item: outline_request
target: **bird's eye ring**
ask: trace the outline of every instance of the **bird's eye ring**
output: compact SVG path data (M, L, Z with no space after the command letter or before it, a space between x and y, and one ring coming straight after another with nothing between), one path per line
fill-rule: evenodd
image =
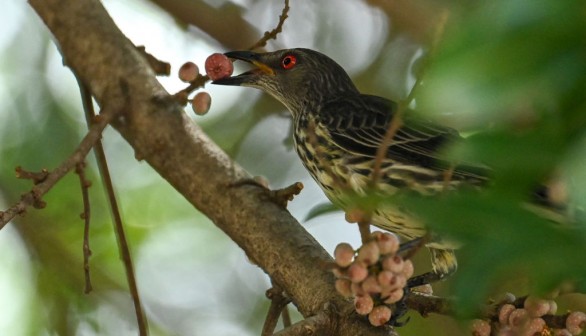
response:
M288 55L282 58L281 64L282 68L287 70L292 68L295 66L296 62L296 57L293 55Z

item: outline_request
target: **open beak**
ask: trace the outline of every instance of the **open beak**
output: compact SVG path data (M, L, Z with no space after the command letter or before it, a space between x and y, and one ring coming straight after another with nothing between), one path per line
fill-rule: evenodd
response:
M244 61L250 63L256 67L249 71L243 73L236 76L228 77L212 81L212 84L240 86L241 85L251 84L257 81L259 77L267 75L275 76L275 73L273 69L261 61L261 54L256 53L249 51L234 51L223 54L230 58Z

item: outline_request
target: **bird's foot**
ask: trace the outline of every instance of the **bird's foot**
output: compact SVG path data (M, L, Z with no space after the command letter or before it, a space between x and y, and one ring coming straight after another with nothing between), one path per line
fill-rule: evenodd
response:
M268 185L268 181L264 178L260 177L256 177L254 178L249 178L243 179L230 185L232 187L237 187L245 185L254 185L260 187L265 191L267 199L280 206L286 208L288 202L293 200L294 196L299 194L304 187L301 182L297 182L287 187L281 189L271 190Z
M407 317L403 320L401 320L408 311L408 307L406 303L407 297L410 293L410 288L407 286L403 288L404 293L402 298L394 304L393 312L391 318L388 323L390 325L394 327L401 327L405 325L410 321L410 317Z
M431 271L431 272L424 273L410 278L407 282L407 284L406 288L410 288L409 289L417 287L434 283L441 280L445 277L445 275L436 273L436 272Z
M392 326L399 327L406 325L409 321L411 317L408 317L401 321L401 320L409 309L407 304L408 296L415 292L421 295L431 295L431 283L441 280L444 276L433 272L429 272L413 277L408 280L407 284L404 288L404 293L402 298L394 304L393 314L388 324Z

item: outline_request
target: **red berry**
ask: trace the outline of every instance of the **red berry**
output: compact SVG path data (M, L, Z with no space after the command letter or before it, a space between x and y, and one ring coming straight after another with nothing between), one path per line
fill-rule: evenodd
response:
M334 251L334 258L336 262L336 264L340 266L341 267L347 267L352 263L354 256L355 251L354 250L350 244L346 243L341 243L336 246L336 247Z
M381 326L385 324L390 320L391 316L392 313L390 308L384 305L380 305L373 308L368 317L369 318L369 322L374 326Z
M225 55L218 53L214 53L207 58L205 62L205 67L207 75L213 80L217 80L231 76L233 72L233 65L231 61Z
M491 329L490 325L487 321L479 319L474 319L470 327L473 336L490 336Z
M197 115L202 115L206 114L209 110L211 105L211 96L206 92L199 92L193 99L192 103L192 107L194 111Z
M190 82L195 80L199 74L199 69L197 65L192 62L185 62L180 68L178 72L178 77L184 82Z
M356 312L361 315L367 315L373 310L374 302L371 296L367 294L368 295L364 295L356 296L354 300L354 304Z

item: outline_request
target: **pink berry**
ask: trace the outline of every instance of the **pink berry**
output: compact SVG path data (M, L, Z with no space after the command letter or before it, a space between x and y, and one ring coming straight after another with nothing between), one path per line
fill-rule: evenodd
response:
M544 315L549 311L550 307L549 301L532 296L528 296L524 303L524 307L527 311L531 317L540 317Z
M352 282L351 285L351 291L354 297L355 296L367 295L367 294L364 290L361 285L361 283L356 283Z
M356 296L354 300L354 304L356 312L361 315L366 315L370 313L373 309L374 305L374 301L370 295L359 295L361 296Z
M390 308L384 305L380 305L373 308L368 317L369 318L369 322L374 326L381 326L385 324L390 320L391 316L392 313Z
M199 74L199 69L197 65L192 62L185 62L180 68L178 72L178 76L182 82L191 82L195 80Z
M390 304L395 303L399 301L403 298L404 294L404 292L403 288L399 288L394 290L387 294L385 293L381 293L381 297L383 297L385 303Z
M231 61L225 55L218 53L214 53L207 58L205 62L205 67L207 75L213 80L217 80L231 76L233 72L233 65Z
M382 270L377 276L378 283L382 286L389 286L391 285L391 281L395 278L395 274L392 272L386 270Z
M508 324L509 324L514 327L521 326L525 324L528 321L529 317L527 311L524 309L514 309L509 316Z
M346 279L336 279L335 283L335 287L338 292L339 293L343 296L346 297L350 297L352 296L351 285L352 284L350 280Z
M414 271L414 266L411 260L404 260L403 270L403 274L407 279L412 277L411 276L413 275Z
M347 267L352 263L354 256L354 250L350 244L346 243L341 243L336 246L336 247L334 251L334 258L336 262L336 264L340 266L341 267Z
M575 311L571 313L567 316L566 323L566 327L569 332L573 335L580 335L583 331L583 330L586 326L586 314L583 312L579 311Z
M394 256L390 256L383 259L382 264L383 269L386 270L390 271L396 274L402 273L404 264L404 261L402 257L396 255Z
M365 265L361 263L355 262L350 265L347 271L348 277L352 282L357 283L363 281L368 275L368 271Z
M398 289L402 289L406 286L407 281L405 277L401 275L395 275L390 281L388 284L383 286L383 292L389 292Z
M516 309L514 305L510 304L504 304L504 305L500 307L498 319L499 317L499 324L504 325L508 324L509 318L512 312Z
M376 276L373 275L369 275L362 283L362 287L364 291L370 294L380 293L382 288L380 284L378 282Z
M400 244L399 240L396 235L386 232L376 235L376 241L380 250L380 253L384 255L389 254L395 254L398 250Z
M473 336L490 336L491 329L490 325L487 321L479 319L474 319L470 327Z
M192 107L194 111L197 115L202 115L206 114L209 110L211 105L211 96L206 92L199 92L193 99L192 103Z
M566 329L553 329L553 336L572 336L572 334Z
M347 222L352 223L357 223L363 220L365 216L365 212L360 209L356 208L352 209L350 209L345 212L345 218Z
M380 253L379 248L376 242L372 241L363 245L358 251L356 259L368 265L372 265L376 263L380 257Z
M545 321L541 318L532 318L528 323L523 329L524 336L525 335L541 335L543 330L546 326L546 325Z

